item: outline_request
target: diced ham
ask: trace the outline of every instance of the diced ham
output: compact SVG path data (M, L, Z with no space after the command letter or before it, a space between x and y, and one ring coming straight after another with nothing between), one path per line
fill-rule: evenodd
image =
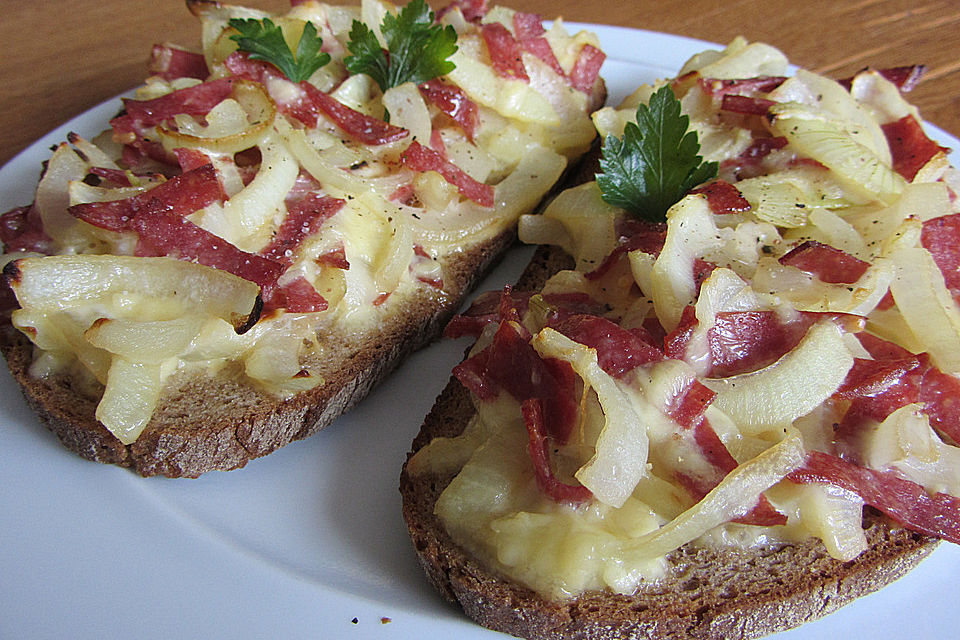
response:
M857 282L866 272L869 267L869 263L859 259L841 250L819 242L810 240L804 242L793 249L779 259L780 264L794 267L814 275L820 280L827 283L843 283L848 284Z
M550 461L551 442L548 436L544 418L543 403L539 398L531 398L524 401L521 406L522 414L528 434L528 451L534 468L537 485L542 492L556 502L579 503L588 500L593 494L583 485L573 485L564 483L557 478L551 466Z
M721 215L745 212L751 210L751 205L734 185L724 180L717 179L693 190L689 193L705 195L711 210L716 215Z
M709 377L725 377L757 370L774 362L796 346L814 323L826 315L813 313L801 313L792 321L784 321L775 311L744 311L740 312L721 312L717 314L715 324L707 332L707 340L709 347L709 369L703 374ZM670 358L683 359L687 356L687 348L697 323L694 307L689 305L683 312L678 327L665 338L665 354Z
M926 71L926 66L922 65L909 65L905 66L877 69L876 72L895 85L903 93L909 92L919 83ZM838 80L838 82L849 90L852 86L853 77Z
M912 403L920 403L932 426L954 442L960 443L960 380L935 368L927 354L915 355L895 344L863 332L856 335L874 359L858 359L834 397L851 402L835 434L839 444L854 442L862 429L869 426L872 421L881 421L899 408Z
M538 485L543 492L554 500L579 502L589 498L590 492L581 486L562 483L555 477L550 464L551 448L564 444L569 438L575 425L577 410L575 395L576 374L568 363L550 358L542 359L513 323L505 321L500 324L491 344L456 367L453 374L479 398L492 399L501 389L520 402L529 439L528 451L534 466Z
M960 445L960 380L932 366L925 371L920 383L920 387L918 399L924 406L924 411L929 418L931 425L949 438L955 444Z
M91 167L88 171L88 175L93 175L105 182L121 187L126 187L133 186L127 173L120 169L100 167Z
M272 287L284 270L283 266L276 262L244 251L196 225L170 210L161 208L148 208L137 211L129 227L138 233L137 256L170 256L193 261L229 272L259 285L263 290Z
M586 43L580 51L569 76L569 83L575 89L588 94L592 91L606 56L601 50Z
M925 65L909 65L900 67L886 68L877 70L883 77L896 85L903 93L910 92L920 82L927 69Z
M212 161L209 155L198 149L180 148L175 148L173 152L183 172L188 172L206 165L212 165Z
M675 477L691 495L695 500L699 500L722 481L725 476L738 466L735 460L707 420L701 416L692 427L694 441L700 452L713 469L713 475L695 477L689 474L676 473ZM762 493L754 507L748 514L732 520L737 523L764 526L785 525L788 519L774 507Z
M676 472L675 477L691 494L695 500L699 500L718 484L738 464L704 417L704 412L717 394L694 378L674 395L665 410L672 419L686 429L693 430L693 443L711 466L711 473L697 476ZM572 339L596 350L599 365L609 375L620 378L637 367L665 360L665 355L637 332L625 329L610 320L589 315L573 315L553 325L555 329ZM736 521L745 524L784 524L787 518L775 510L766 498L762 496L756 507L748 514Z
M492 323L498 323L503 320L519 320L526 312L529 306L531 292L513 292L510 287L506 287L501 291L484 292L476 299L467 310L453 318L444 330L444 337L455 338L466 336L479 337L486 325ZM542 295L543 300L552 307L552 318L555 323L573 315L580 314L598 315L605 311L604 306L582 293L557 293Z
M575 341L597 350L598 363L605 372L614 377L622 377L637 367L664 359L664 355L659 349L645 341L643 334L634 333L607 319L590 315L576 314L550 324L553 328Z
M755 96L759 93L769 93L786 81L786 77L780 76L762 76L754 78L735 79L699 78L698 82L702 90L709 95L719 97L728 95Z
M320 265L346 270L350 269L350 265L346 257L345 251L345 247L341 244L338 248L321 255L316 258L316 262Z
M167 256L193 261L234 274L260 286L265 310L284 308L300 311L316 311L325 309L326 302L314 290L312 294L303 285L311 285L295 281L282 287L277 283L287 267L281 262L243 251L230 243L187 220L186 216L212 203L223 199L223 193L212 165L205 165L165 182L143 193L122 200L79 204L69 208L70 213L96 226L113 231L135 231L138 237L136 254L142 256Z
M448 12L458 7L465 19L469 22L477 23L485 16L488 11L488 0L454 0L436 12L436 18L438 21Z
M479 113L477 105L458 87L444 83L439 79L434 79L419 85L420 93L441 111L459 125L466 135L472 142L479 125Z
M95 226L117 232L131 230L133 218L143 210L166 210L183 217L225 198L213 165L208 164L193 170L188 171L142 193L125 199L111 201L84 203L71 206L69 210L71 214Z
M200 53L191 52L170 44L158 44L153 46L151 53L151 58L148 64L148 69L151 74L159 76L166 80L171 80L179 78L193 78L204 80L209 76L209 72L204 55Z
M919 170L932 158L938 153L949 151L929 138L918 121L910 114L896 121L885 124L881 126L889 145L893 161L893 169L908 180L913 180Z
M522 49L533 55L542 61L554 71L558 75L564 78L569 82L568 78L555 55L551 46L546 38L541 36L537 36L524 39L520 41ZM585 67L583 73L587 73L588 69ZM592 89L592 82L590 86Z
M899 359L913 357L913 353L895 343L885 340L865 331L856 334L857 339L868 353L876 360L893 359Z
M264 310L282 308L291 313L307 313L324 311L329 307L328 303L316 290L310 282L301 276L279 287L272 289L270 299L265 301Z
M666 238L666 223L652 223L632 218L619 226L617 231L619 236L618 243L615 248L596 269L586 274L586 278L590 280L596 280L601 278L614 267L623 256L632 251L639 250L658 257Z
M416 194L414 185L411 183L406 183L397 188L388 196L388 200L409 206L416 206L417 202Z
M960 214L953 214L928 220L923 223L921 235L921 245L929 251L943 276L946 286L951 293L956 303L960 305Z
M409 136L409 131L355 110L341 103L337 100L308 83L304 81L301 85L310 101L348 135L359 142L373 146L390 143Z
M115 131L120 133L141 131L145 128L153 127L166 121L179 114L198 116L206 115L214 107L233 93L233 78L222 78L190 87L177 90L154 99L144 101L124 99L125 114L111 120L111 125Z
M180 114L195 116L204 116L214 107L233 93L233 78L223 78L172 92L151 100L143 101L124 99L125 113L110 121L115 141L124 145L124 160L130 166L136 166L142 156L167 164L175 164L175 157L168 153L156 138L154 128Z
M298 179L299 187L295 186L285 200L287 215L271 241L260 253L266 257L289 266L292 262L292 256L304 239L318 232L324 222L338 212L346 202L318 192L316 182L302 174Z
M542 36L545 32L542 22L542 17L536 14L517 11L513 17L514 34L520 40Z
M550 67L556 73L562 77L566 76L549 43L543 35L545 31L541 17L536 14L521 12L515 12L513 19L514 34L524 50L534 55Z
M475 394L482 398L491 398L501 389L520 402L535 398L542 400L547 434L558 444L564 444L572 433L577 415L577 406L575 398L575 374L569 363L549 358L541 358L527 340L514 325L508 322L501 322L492 342L486 349L466 360L454 369L454 375Z
M44 231L39 212L35 205L14 208L0 215L0 239L7 253L18 251L52 254L55 249L55 243Z
M484 184L475 180L458 167L446 159L437 151L413 141L403 153L402 158L404 165L416 171L436 171L449 183L457 188L460 194L482 206L489 207L494 206L494 186Z
M493 68L499 76L508 79L519 79L528 83L529 79L522 58L522 48L519 42L502 23L493 22L481 26L481 35L484 39Z
M721 175L737 180L755 176L762 173L761 164L770 153L786 146L788 142L786 137L760 137L755 139L738 157L725 159L721 163Z
M761 115L765 115L776 102L767 99L742 95L732 94L723 94L720 110L744 114Z
M759 159L767 155L774 150L785 147L788 143L787 137L779 136L777 137L771 137L755 138L748 148L741 155L739 159Z
M675 421L686 428L694 428L703 420L706 409L712 402L717 394L694 378L690 383L677 391L666 410L667 414Z
M790 481L801 484L819 483L833 485L859 496L865 503L879 510L909 529L956 543L960 543L960 498L941 493L930 494L920 485L900 477L894 471L880 471L864 468L825 453L814 451L809 453L804 466L786 476Z

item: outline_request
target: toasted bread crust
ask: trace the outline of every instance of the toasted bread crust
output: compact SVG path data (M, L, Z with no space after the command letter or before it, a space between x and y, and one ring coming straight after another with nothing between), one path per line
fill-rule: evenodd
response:
M418 558L428 577L445 599L462 607L466 614L485 627L533 640L699 638L733 640L754 638L791 628L820 617L903 576L936 547L938 540L894 526L888 519L867 508L865 526L870 548L855 560L846 563L831 558L818 540L740 552L685 546L669 556L671 568L668 576L629 596L604 592L587 593L569 601L552 601L485 568L451 540L433 511L436 500L454 476L410 475L405 465L400 478L403 512ZM435 437L459 435L474 412L467 390L453 379L436 402L412 446L411 456ZM516 288L536 291L550 273L571 266L570 258L558 250L540 248Z

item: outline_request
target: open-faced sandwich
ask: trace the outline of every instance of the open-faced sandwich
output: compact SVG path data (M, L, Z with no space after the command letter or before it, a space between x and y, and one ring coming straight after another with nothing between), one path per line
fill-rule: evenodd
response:
M432 584L482 625L527 638L754 638L812 620L905 574L942 539L960 543L960 204L960 182L943 149L925 135L916 110L902 98L920 69L867 70L840 82L802 70L790 75L786 58L772 46L736 40L723 50L697 54L673 80L642 87L617 109L603 108L593 118L604 140L596 179L561 193L540 216L520 219L520 238L541 247L518 286L485 295L447 327L448 335L477 339L428 417L401 476L403 510L417 554Z
M65 445L87 459L133 467L141 475L196 476L206 471L231 469L317 431L361 398L401 357L437 334L471 285L513 240L517 218L532 210L597 136L588 114L604 102L599 43L590 33L569 34L559 20L547 31L536 16L474 2L455 3L436 14L421 0L398 9L388 2L364 0L358 8L299 1L279 17L210 0L187 0L202 26L202 54L163 44L154 48L150 76L102 136L90 141L72 133L45 165L33 203L0 216L7 285L1 349L31 405Z

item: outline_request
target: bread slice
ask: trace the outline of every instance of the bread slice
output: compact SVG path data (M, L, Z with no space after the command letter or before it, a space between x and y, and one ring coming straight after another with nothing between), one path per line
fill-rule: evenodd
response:
M29 374L34 345L6 320L0 328L0 347L28 402L64 446L89 460L130 467L143 476L195 477L207 471L235 469L282 446L315 433L359 401L408 354L436 337L464 296L514 239L515 233L508 229L484 243L453 256L445 267L448 291L440 295L433 287L420 287L419 293L375 330L330 341L337 349L319 365L324 384L286 400L222 376L200 375L179 377L168 386L151 421L134 444L124 445L97 420L94 414L98 400L78 391L70 376L59 375L44 379Z
M688 544L669 555L669 575L629 596L607 592L592 592L567 601L552 601L488 569L452 541L434 512L434 505L454 475L410 475L405 464L400 479L404 518L421 565L442 596L484 627L532 640L609 640L627 638L671 639L690 638L736 640L760 637L812 621L903 576L935 548L939 540L901 528L870 508L865 509L864 525L870 548L853 561L844 562L831 558L822 544L815 538L801 544L774 545L746 552L712 550ZM456 380L451 380L436 402L413 443L410 457L437 436L452 437L462 432L474 412L468 391ZM537 291L550 274L573 265L571 259L559 249L540 247L515 289Z
M41 379L30 374L35 352L33 344L6 319L0 321L0 347L29 404L66 447L90 460L130 467L143 476L195 477L208 471L236 469L291 442L314 434L356 403L406 355L435 338L466 295L516 237L515 228L508 228L511 214L465 240L447 242L432 255L442 270L443 290L416 282L395 296L390 290L376 321L361 323L322 319L316 321L323 355L302 356L301 365L322 382L310 390L281 397L244 382L241 360L233 360L217 372L179 371L167 380L158 403L142 433L130 444L124 444L97 420L98 394L63 370ZM604 104L607 92L602 78L587 75L593 83L585 100L568 100L587 136L558 143L546 139L543 146L558 145L552 158L568 155L567 171L576 165L575 156L588 147L592 132L587 115ZM249 16L247 9L200 1L187 3L204 22L205 45L211 58L227 56L232 51L210 41L210 33L226 33L228 17ZM297 6L284 19L326 21L327 11L336 13L340 30L350 26L345 17L359 17L359 9ZM460 14L451 16L476 46L479 36ZM272 87L277 78L244 68L230 73L250 74ZM359 235L376 235L376 224L357 225L352 230ZM522 202L525 210L534 202L502 195L503 202ZM363 186L342 193L341 200L353 200ZM598 49L587 50L595 62L603 59ZM455 124L454 116L438 115L440 121ZM567 131L559 127L542 130L551 135ZM548 188L545 180L540 190L529 192L539 197ZM402 166L401 159L390 157L390 167ZM426 122L432 132L439 134L441 127ZM350 169L364 170L366 159ZM563 164L556 161L556 173L540 175L558 175ZM413 242L428 244L429 240L414 238ZM290 88L282 78L279 86ZM379 297L372 305L384 303Z

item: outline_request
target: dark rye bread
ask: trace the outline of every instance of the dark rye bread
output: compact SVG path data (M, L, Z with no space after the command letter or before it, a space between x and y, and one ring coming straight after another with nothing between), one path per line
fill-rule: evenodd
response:
M325 384L284 400L223 375L194 375L173 380L139 439L125 446L96 420L94 413L99 400L79 392L70 376L60 375L45 379L34 378L28 371L33 355L32 343L6 319L0 328L0 346L13 376L20 386L29 404L65 446L88 460L130 467L143 476L195 477L210 470L229 470L243 467L247 462L317 432L355 404L404 357L436 337L466 294L514 240L515 232L508 229L480 244L450 256L445 265L447 291L441 294L431 287L420 287L416 296L403 302L375 329L359 335L335 337L318 367Z
M419 560L431 582L447 600L462 607L466 614L485 627L533 640L586 640L694 638L732 640L755 638L791 628L820 617L901 577L934 549L938 540L897 527L872 509L865 509L864 525L871 547L854 561L842 562L831 558L817 539L800 544L771 546L747 552L713 550L687 545L670 555L670 574L629 597L604 591L589 593L568 601L550 601L483 566L452 541L433 512L436 500L454 476L409 475L405 464L400 480L404 517ZM453 379L436 402L412 446L410 456L438 436L453 436L462 432L474 411L467 390ZM558 250L540 248L516 288L535 291L555 271L572 265L570 258Z

